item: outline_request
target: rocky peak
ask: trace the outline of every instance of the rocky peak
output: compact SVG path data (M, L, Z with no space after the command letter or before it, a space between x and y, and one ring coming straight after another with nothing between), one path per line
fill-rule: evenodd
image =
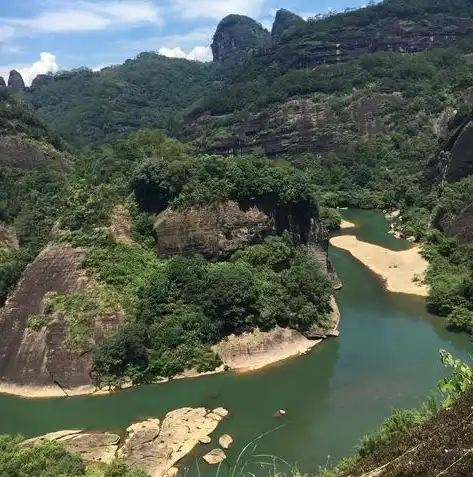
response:
M6 83L3 77L1 75L0 77L0 87L6 87Z
M8 87L10 87L15 90L20 91L24 90L25 88L25 84L23 79L21 75L18 71L14 70L11 70L9 76L8 83Z
M48 81L48 80L52 78L51 75L43 74L38 74L33 80L31 86L33 88L38 88L44 86Z
M271 34L273 38L278 38L282 36L285 32L294 27L303 23L304 23L303 18L296 14L288 10L284 9L279 9L276 14L274 23L272 29Z
M231 57L235 57L255 50L269 42L270 38L269 32L263 28L261 24L248 17L240 15L227 15L219 24L214 35L211 47L214 61L223 61Z

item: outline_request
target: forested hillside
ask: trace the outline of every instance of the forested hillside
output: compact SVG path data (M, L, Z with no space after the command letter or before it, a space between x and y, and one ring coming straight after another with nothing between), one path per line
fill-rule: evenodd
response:
M40 84L32 87L27 94L27 98L35 105L43 118L56 129L59 134L76 147L89 147L94 145L108 143L127 136L135 129L143 127L160 128L174 133L180 124L180 112L197 98L217 87L219 78L219 72L217 67L199 62L168 58L154 53L142 53L132 60L128 60L122 65L108 67L98 72L85 68L43 77Z
M331 300L335 278L327 253L327 230L341 225L337 207L401 209L393 227L403 236L419 242L430 265L425 280L431 286L426 306L455 330L473 332L473 5L469 0L389 0L357 10L307 21L286 11L279 11L271 33L247 17L232 15L222 20L213 39L214 63L204 64L144 52L136 58L98 72L85 69L45 76L21 93L0 86L0 381L9 385L58 386L64 391L85 386L111 389L170 378L188 371L209 372L224 364L215 345L231 335L288 328L299 334L324 333L333 328ZM383 445L437 414L438 410L426 405L418 412L395 414L376 435L361 442L354 469L369 469L392 455ZM52 445L21 452L15 439L0 439L0 455L37 457L56 467L52 475L84 475L83 463ZM111 467L104 476L129 475L127 469ZM453 361L454 377L472 370ZM26 475L22 458L15 459L15 474ZM417 443L430 430L428 423L413 436ZM452 405L467 385L457 381ZM400 436L398 451L408 445ZM345 475L343 466L332 475Z

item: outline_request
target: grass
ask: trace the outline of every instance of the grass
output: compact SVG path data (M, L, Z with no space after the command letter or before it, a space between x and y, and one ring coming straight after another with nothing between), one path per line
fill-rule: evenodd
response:
M29 316L27 322L27 328L33 331L39 332L40 331L46 326L49 320L48 316L44 314L35 314Z

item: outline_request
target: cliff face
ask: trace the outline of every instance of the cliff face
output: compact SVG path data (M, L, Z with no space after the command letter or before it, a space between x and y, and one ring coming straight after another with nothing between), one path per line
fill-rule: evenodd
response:
M373 94L353 101L340 112L329 103L314 100L310 98L300 99L291 99L282 103L270 106L256 113L249 112L239 115L216 116L204 115L186 126L183 133L190 139L195 139L195 146L203 152L232 156L245 154L261 147L267 156L295 155L307 152L320 153L330 151L345 132L363 134L390 133L388 121L386 119L386 107L403 102L400 94ZM225 123L225 127L218 126Z
M266 236L279 235L286 231L290 233L296 243L307 245L311 254L331 276L335 283L339 283L328 259L328 236L314 211L302 206L273 207L266 204L238 204L233 201L221 205L196 208L180 212L168 209L156 216L154 224L160 256L166 257L176 254L183 254L199 253L211 260L227 258L240 248L261 242Z
M270 40L270 34L258 23L254 20L248 17L240 15L227 15L219 24L214 35L212 44L213 60L219 62L224 61L230 58L235 58L241 55L253 54L258 48L264 46Z
M93 341L86 352L72 352L66 346L66 330L68 317L56 316L38 332L28 328L29 316L43 313L45 304L44 299L46 294L52 292L65 293L79 290L82 285L80 267L82 260L82 250L49 245L26 270L15 292L0 311L0 382L7 385L26 386L53 386L57 384L64 388L70 388L91 384L89 374L92 364L90 351L95 343L101 342L108 333L117 328L123 317L119 316L108 316L97 319L94 324Z
M71 167L71 163L65 155L57 151L53 148L42 148L39 143L28 139L16 137L4 136L0 136L0 166L16 168L26 170L32 169L46 164L52 160L56 159L64 170L69 170Z

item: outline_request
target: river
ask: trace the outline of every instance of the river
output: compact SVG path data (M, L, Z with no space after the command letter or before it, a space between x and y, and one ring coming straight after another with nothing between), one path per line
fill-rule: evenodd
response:
M229 452L230 460L247 443L260 434L284 424L282 428L269 434L261 441L258 451L277 455L292 463L296 463L301 471L314 472L318 467L351 453L355 444L362 435L374 430L392 408L417 406L435 386L437 381L445 372L439 361L439 349L443 348L466 360L472 349L468 335L447 332L443 320L430 315L425 311L423 298L386 292L380 280L348 253L332 247L330 253L331 259L345 287L336 294L341 314L340 337L318 344L309 355L296 358L251 374L237 375L230 373L136 388L105 396L29 400L5 395L0 396L0 433L22 433L28 437L62 429L80 428L121 431L134 420L151 416L162 416L170 410L185 406L226 407L230 412L229 418L220 424L217 434L228 433L235 439L234 449ZM398 250L408 246L407 242L397 240L387 234L388 223L380 213L367 211L345 211L344 217L359 224L358 228L342 232L356 235L360 239ZM284 417L276 419L273 415L280 407L288 411ZM202 454L213 446L202 446L196 453ZM192 456L186 460L191 469L195 464Z

